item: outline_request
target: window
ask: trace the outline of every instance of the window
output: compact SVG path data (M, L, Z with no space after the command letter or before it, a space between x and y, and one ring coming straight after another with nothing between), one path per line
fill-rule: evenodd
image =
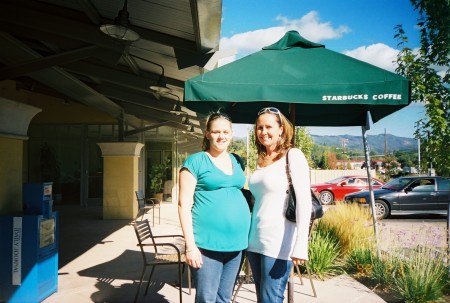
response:
M415 180L410 186L410 188L414 191L434 191L435 189L434 183L435 184L434 179L417 179L419 180Z
M351 178L349 179L348 179L347 183L346 181L347 185L354 185L355 183L355 178Z
M434 191L435 189L434 185L419 185L413 188L414 193L415 192L425 192Z
M360 178L356 179L356 184L360 186L363 185L367 185L368 183L367 178Z
M450 189L450 179L437 179L438 190L449 191Z

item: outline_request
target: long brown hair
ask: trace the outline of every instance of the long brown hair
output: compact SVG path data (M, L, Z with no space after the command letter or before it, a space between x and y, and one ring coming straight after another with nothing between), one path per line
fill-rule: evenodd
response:
M293 137L294 132L294 128L291 122L284 116L282 112L275 108L270 108L277 111L276 112L271 110L266 111L263 109L259 112L258 117L255 121L255 143L257 150L258 156L266 156L266 150L265 146L260 143L258 139L256 123L260 115L268 113L275 116L279 126L283 128L283 131L279 138L275 151L280 153L279 154L276 159L278 159L285 155L292 146L291 142Z

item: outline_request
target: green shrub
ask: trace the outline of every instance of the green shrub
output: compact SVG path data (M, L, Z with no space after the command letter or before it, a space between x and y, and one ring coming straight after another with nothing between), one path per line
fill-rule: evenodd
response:
M311 238L308 249L309 259L308 265L311 272L321 279L329 275L334 275L338 273L342 273L342 269L339 262L340 254L340 248L338 239L331 233L320 229L316 229L312 231Z
M398 258L385 254L379 257L377 255L374 249L364 248L357 248L349 254L346 260L346 268L357 277L367 277L377 284L380 284L389 289L393 283L393 275L398 269L400 265Z
M358 276L368 276L371 274L372 270L373 251L371 249L362 247L364 248L356 248L351 252L348 255L346 259L346 267L349 272L357 275Z
M402 261L400 266L395 275L394 280L395 289L402 295L406 302L413 303L419 303L432 301L441 298L444 294L445 287L448 286L448 275L443 256L432 248L424 247L419 247L416 249L408 252Z
M370 210L354 204L340 204L329 209L314 227L310 243L309 252L310 257L309 266L312 272L322 278L327 275L335 274L345 270L359 278L370 280L396 296L400 296L408 303L441 302L450 289L449 276L446 265L446 249L442 249L442 237L443 233L435 228L425 228L421 226L409 233L402 229L397 231L382 229L382 240L375 241L374 232Z
M379 257L374 253L372 263L372 271L370 275L370 278L377 283L383 285L388 288L392 289L394 273L400 268L401 263L399 259L395 256L391 255L383 255Z

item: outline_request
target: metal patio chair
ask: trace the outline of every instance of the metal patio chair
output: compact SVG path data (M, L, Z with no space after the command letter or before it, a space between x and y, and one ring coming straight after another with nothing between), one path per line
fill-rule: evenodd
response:
M145 197L142 191L135 191L136 196L138 204L138 212L136 218L137 219L141 214L141 219L142 221L144 215L149 211L151 210L153 215L152 226L154 226L155 218L155 211L158 210L158 224L160 224L160 220L161 202L159 199L155 198L145 198Z
M138 241L138 245L141 251L143 259L143 267L139 283L134 302L137 301L139 294L147 268L151 268L151 269L145 293L146 296L156 266L169 265L177 265L178 269L179 297L179 302L182 303L182 280L185 269L187 266L188 281L189 294L191 294L191 274L189 266L188 267L185 262L184 243L184 237L181 235L153 235L148 219L141 221L134 221L133 224ZM159 242L158 239L165 239L164 242ZM176 245L176 239L182 240ZM172 240L167 241L168 237Z
M299 268L299 266L293 266L293 267L291 271L287 286L288 290L288 298L293 298L293 289L294 283L293 279L294 279L296 272L298 276L300 281L300 285L303 285L303 281L301 272ZM316 289L315 288L308 264L308 261L305 261L304 267L305 267L308 278L310 282L314 297L317 297ZM312 228L314 223L314 219L310 221L309 230L309 236L310 238Z
M293 284L293 277L294 279L296 272L298 276L300 281L300 285L304 285L303 282L302 275L300 271L299 266L294 266L291 272L289 279L290 281L287 283L292 282ZM315 288L308 264L308 263L306 260L304 265L302 265L306 268L306 272L310 281L311 287L313 292L313 296L316 297L317 297L316 289Z
M244 277L237 277L236 283L237 287L233 294L232 303L236 303L237 296L243 284L253 283L253 279L251 271L247 257L244 258L241 265L244 267ZM288 302L291 298L293 301L293 288L294 282L293 280L295 276L295 272L297 273L300 280L300 284L303 285L302 275L300 271L298 266L294 266L290 274L289 279L287 284L288 296ZM307 262L305 262L305 266L312 289L314 297L317 297L317 294ZM311 220L309 227L309 234L310 234L315 220Z

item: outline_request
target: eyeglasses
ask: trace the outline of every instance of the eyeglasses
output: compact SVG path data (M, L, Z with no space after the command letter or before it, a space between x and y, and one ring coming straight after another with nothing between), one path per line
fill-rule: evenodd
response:
M258 116L262 115L263 114L268 112L270 113L277 114L280 120L280 123L282 123L282 118L280 110L274 107L267 107L262 109L258 112Z

